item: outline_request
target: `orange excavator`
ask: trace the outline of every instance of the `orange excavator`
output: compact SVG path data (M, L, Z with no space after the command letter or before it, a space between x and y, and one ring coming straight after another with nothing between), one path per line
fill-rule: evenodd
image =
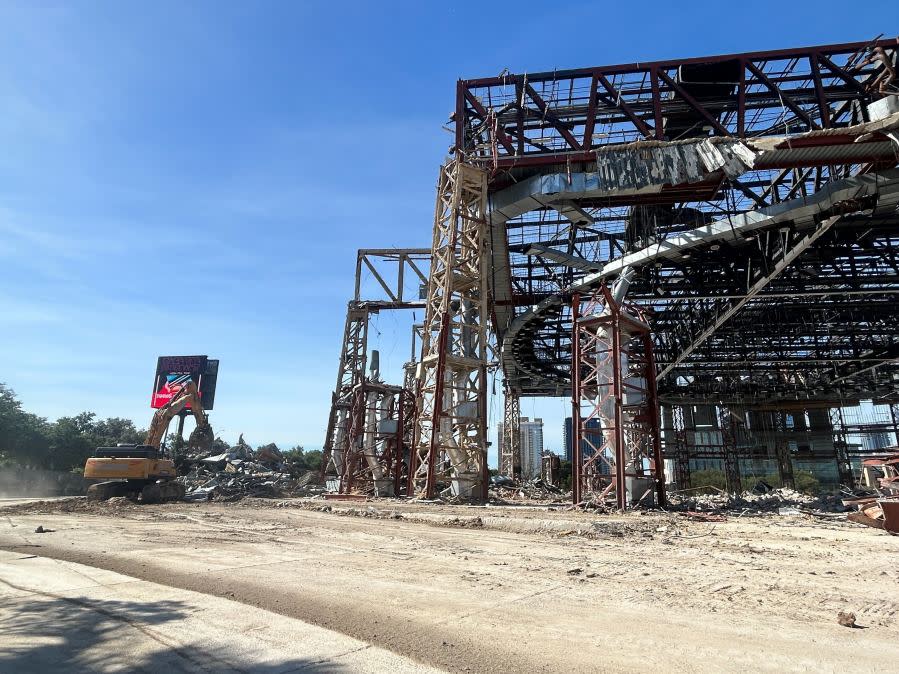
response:
M104 500L117 496L128 496L147 503L182 499L185 493L184 485L174 480L176 473L174 462L160 447L171 420L189 405L196 420L196 427L188 438L188 448L205 451L211 450L214 435L201 402L197 387L191 379L165 405L156 411L143 444L121 444L115 447L99 447L87 461L84 470L84 478L105 480L90 486L87 491L88 498L94 500Z

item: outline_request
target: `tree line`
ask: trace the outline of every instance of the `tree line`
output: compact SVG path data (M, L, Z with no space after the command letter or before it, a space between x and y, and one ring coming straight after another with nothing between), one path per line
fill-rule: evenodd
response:
M0 468L4 465L62 471L80 471L98 446L114 446L119 443L139 444L145 441L147 430L136 427L131 420L118 417L99 419L95 413L86 411L71 417L61 417L54 422L24 410L14 391L0 382ZM286 465L294 471L317 470L321 463L321 451L306 451L298 445L283 453ZM230 448L230 444L217 437L213 448L220 453ZM168 439L168 445L177 450L179 445L173 433Z

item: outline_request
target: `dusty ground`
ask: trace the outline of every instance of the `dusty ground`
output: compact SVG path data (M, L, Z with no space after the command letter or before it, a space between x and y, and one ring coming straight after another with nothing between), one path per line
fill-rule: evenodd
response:
M0 549L72 561L173 587L218 596L319 625L429 665L452 671L779 671L894 671L899 657L899 538L857 525L795 516L740 517L712 524L663 513L616 516L555 510L495 507L477 508L379 502L326 504L321 501L259 501L222 504L137 506L126 502L91 505L82 500L0 505ZM839 626L835 620L839 611L854 611L860 630ZM32 533L39 524L53 532Z
M330 630L230 600L156 584L88 566L21 553L0 551L0 671L18 674L44 674L48 672L136 672L178 674L238 674L249 671L259 674L350 671L371 674L422 674L421 664Z

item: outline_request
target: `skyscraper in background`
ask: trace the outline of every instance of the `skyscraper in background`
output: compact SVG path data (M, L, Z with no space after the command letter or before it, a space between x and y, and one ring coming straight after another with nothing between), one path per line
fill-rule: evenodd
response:
M542 467L543 439L543 418L536 418L531 422L528 417L522 417L520 426L521 432L521 468L523 480L529 480L540 476Z

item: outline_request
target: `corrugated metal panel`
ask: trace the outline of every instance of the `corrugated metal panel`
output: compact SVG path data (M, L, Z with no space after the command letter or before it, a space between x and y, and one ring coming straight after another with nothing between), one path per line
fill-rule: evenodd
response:
M854 143L815 146L774 150L764 152L760 155L756 163L756 169L784 166L785 164L810 165L826 163L844 164L868 161L873 158L886 158L898 156L899 146L889 141Z

